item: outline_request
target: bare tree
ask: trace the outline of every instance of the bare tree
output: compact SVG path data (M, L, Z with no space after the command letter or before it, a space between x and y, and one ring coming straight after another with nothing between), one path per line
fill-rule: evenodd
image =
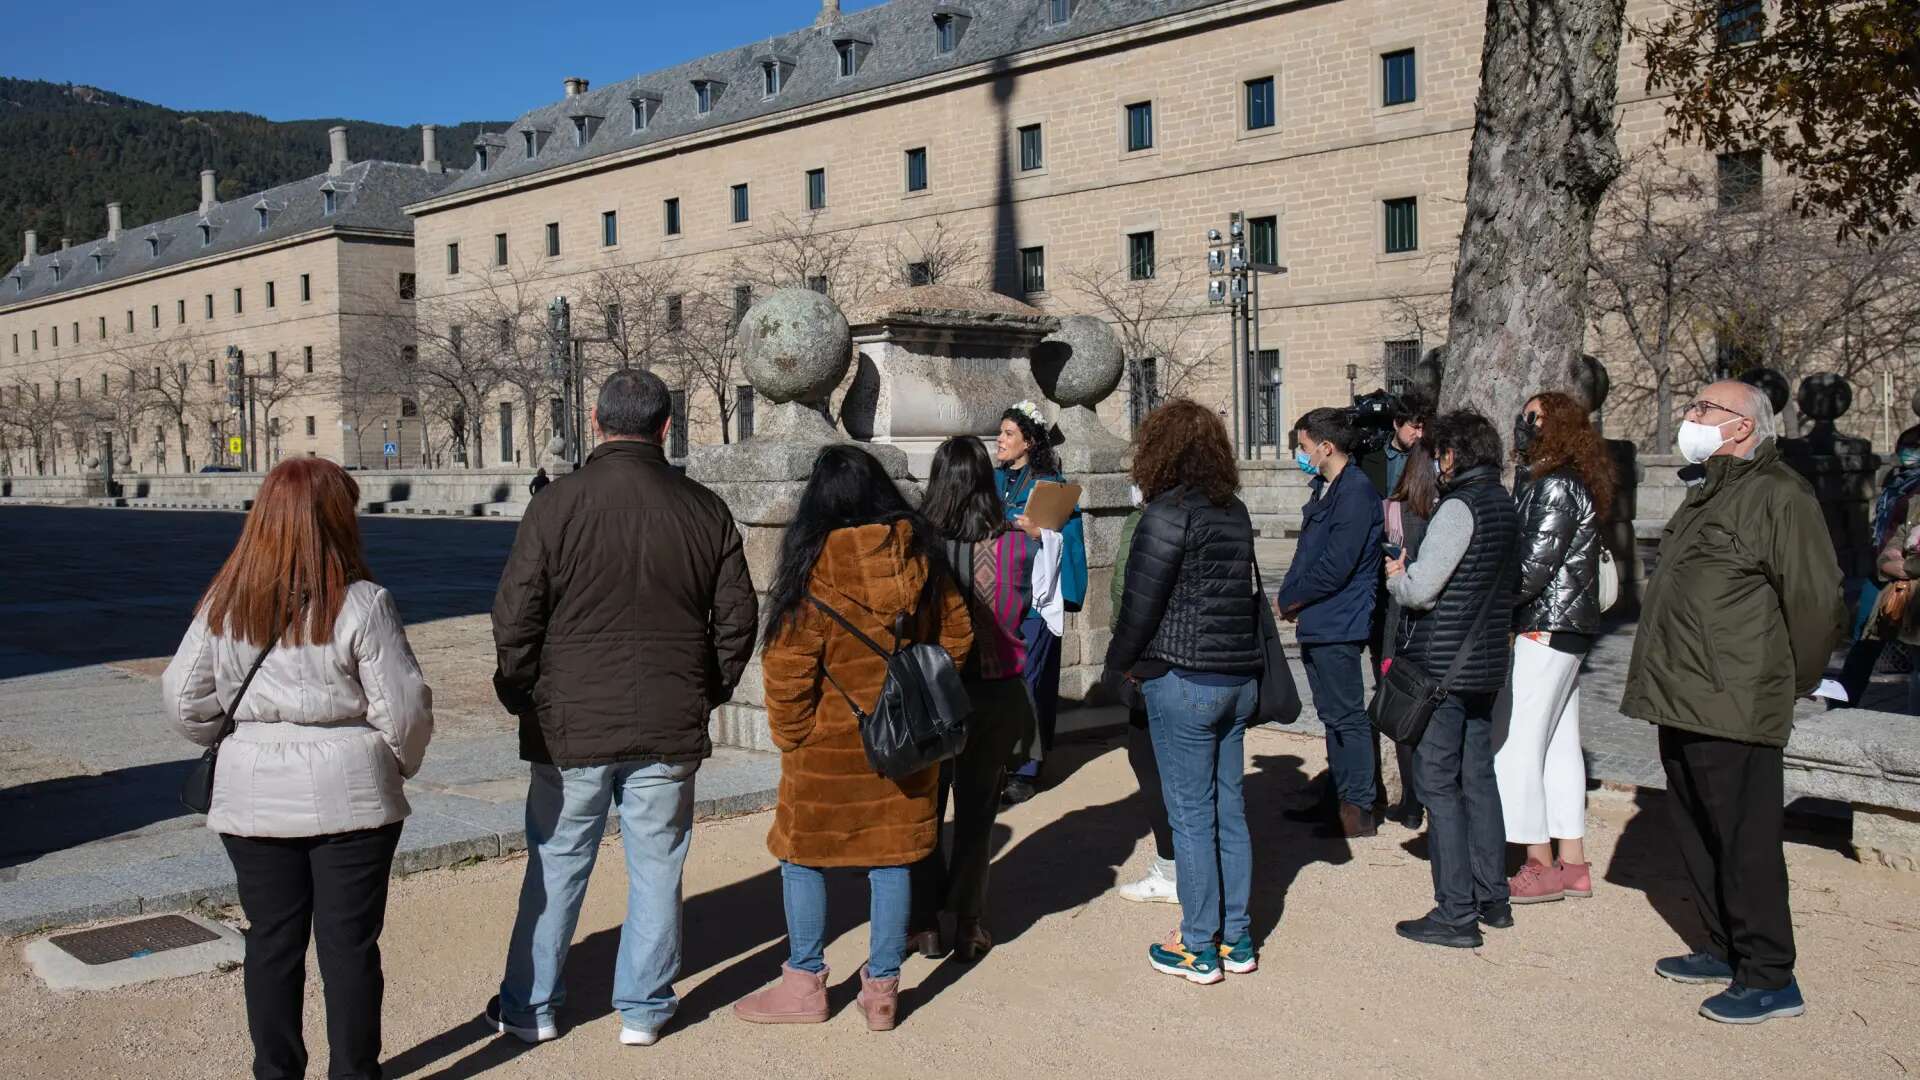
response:
M63 392L65 368L55 368L50 373L53 377L50 384L29 383L17 376L7 391L8 405L0 415L0 423L5 423L30 459L35 474L60 474L61 433L73 430L78 403L76 396Z
M192 338L182 331L156 340L108 345L110 366L130 378L146 411L159 417L172 427L177 437L180 470L190 470L189 418L200 400L223 395L224 391L197 377L200 360L195 356Z
M991 268L979 243L969 232L950 226L943 218L935 216L927 225L917 228L903 227L888 240L879 280L890 287L949 284L978 288L989 288Z
M738 406L738 387L742 374L736 332L752 293L735 291L731 281L701 278L679 296L677 321L668 329L668 347L662 376L670 385L686 392L689 424L711 424L717 428L722 444L731 441L734 415Z
M850 230L822 230L818 214L808 214L796 219L782 212L753 234L751 240L733 250L724 275L737 283L752 286L756 294L763 296L783 288L813 289L825 293L844 309L855 306L886 280L882 269L873 265L870 249ZM941 243L952 244L942 235Z
M1489 0L1481 66L1481 82L1469 163L1466 216L1454 278L1442 404L1449 408L1471 403L1499 420L1517 414L1527 398L1542 390L1575 387L1585 333L1590 239L1597 206L1621 167L1614 126L1624 0Z
M499 296L488 288L475 294L419 300L413 317L394 316L392 330L403 343L411 332L412 344L400 344L394 380L412 391L408 396L417 403L423 427L438 420L446 436L446 446L472 468L480 467L484 409L494 393L506 380L502 358L515 356L522 336L516 332L502 335L499 322L502 315ZM434 457L432 434L423 430L423 456Z
M1188 392L1189 386L1207 384L1221 358L1220 326L1226 320L1225 310L1205 301L1207 277L1203 262L1175 258L1158 261L1149 277L1134 278L1131 267L1095 265L1070 268L1065 274L1069 284L1086 298L1090 312L1110 323L1119 339L1132 377L1130 387L1146 388L1141 373L1144 363L1152 361L1155 386L1148 388L1155 396L1173 396Z

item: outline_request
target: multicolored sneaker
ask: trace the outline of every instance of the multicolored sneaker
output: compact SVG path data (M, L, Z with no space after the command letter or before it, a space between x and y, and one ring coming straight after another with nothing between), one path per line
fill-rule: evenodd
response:
M1157 971L1186 978L1190 982L1200 985L1210 985L1222 981L1225 977L1216 951L1211 949L1198 954L1186 948L1176 932L1167 942L1151 945L1148 952L1150 965Z
M1249 974L1258 970L1257 954L1250 935L1244 935L1232 945L1220 944L1219 951L1221 964L1227 972L1234 974Z

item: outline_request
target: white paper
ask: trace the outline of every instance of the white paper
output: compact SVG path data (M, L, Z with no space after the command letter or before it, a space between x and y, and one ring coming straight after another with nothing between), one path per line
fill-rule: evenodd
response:
M1843 687L1833 679L1823 679L1812 696L1827 699L1844 704L1849 702L1849 696Z

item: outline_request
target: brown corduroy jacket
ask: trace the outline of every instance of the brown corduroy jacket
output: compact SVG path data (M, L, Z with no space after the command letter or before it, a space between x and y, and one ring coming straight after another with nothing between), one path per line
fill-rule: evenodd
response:
M825 671L865 710L874 707L885 677L885 660L808 603L788 630L763 652L765 702L773 741L783 750L778 803L767 846L778 859L812 867L904 866L925 857L934 847L936 767L896 781L877 774L867 761L856 717ZM909 552L910 525L899 522L841 529L830 535L810 579L811 593L884 646L891 643L895 615L918 609L927 577L927 562ZM936 593L937 619L928 614L919 620L925 639L936 639L960 666L973 645L971 621L963 596L944 580Z

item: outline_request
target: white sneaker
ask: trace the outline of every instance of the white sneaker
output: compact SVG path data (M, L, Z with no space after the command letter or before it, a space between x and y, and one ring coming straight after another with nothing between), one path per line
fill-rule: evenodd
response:
M632 1028L627 1026L623 1023L620 1032L619 1041L622 1045L631 1046L650 1046L655 1044L659 1037L658 1032Z
M1177 885L1169 862L1165 871L1156 859L1151 865L1146 875L1137 881L1120 886L1118 892L1121 898L1134 902L1179 904Z
M486 1022L498 1033L513 1036L528 1044L535 1044L556 1039L559 1034L557 1025L551 1021L539 1023L532 1027L509 1024L502 1017L499 997L495 996L488 1003L485 1013Z

